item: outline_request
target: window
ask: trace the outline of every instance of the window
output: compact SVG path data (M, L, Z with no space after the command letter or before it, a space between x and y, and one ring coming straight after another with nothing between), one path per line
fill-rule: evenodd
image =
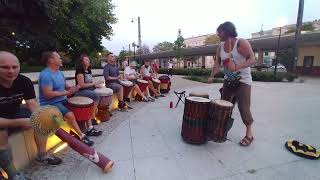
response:
M265 52L264 55L267 56L270 54L267 52Z

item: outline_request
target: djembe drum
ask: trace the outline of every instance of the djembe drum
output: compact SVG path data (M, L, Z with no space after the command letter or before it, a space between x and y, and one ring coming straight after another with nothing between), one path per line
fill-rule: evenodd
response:
M148 81L145 80L137 79L137 83L142 93L144 93L147 89L148 85ZM135 97L135 99L141 101L142 99L142 97L138 94L136 94Z
M128 98L128 96L130 93L133 86L133 83L131 81L123 80L124 81L120 81L120 83L123 87L124 91L123 92L123 98L124 100Z
M201 144L205 143L207 138L206 133L207 123L210 104L210 100L205 98L199 97L186 97L185 102L184 112L183 119L181 135L184 141L188 143L195 144Z
M107 172L111 170L114 163L110 159L91 148L79 140L69 134L59 127L64 123L63 117L60 111L56 107L52 106L45 106L35 110L32 114L30 118L30 122L35 132L37 132L45 136L48 136L54 133L58 137L63 141L67 143L74 150L94 163L101 168L103 172Z
M96 92L100 97L100 98L98 106L98 111L96 115L96 118L102 122L104 122L110 120L110 115L109 108L112 102L112 100L113 90L109 88L101 87L103 88L97 88L93 91Z
M74 113L75 117L78 122L91 120L94 109L94 104L93 100L87 97L77 96L76 97L72 97L68 99L67 108Z
M161 83L162 82L158 79L154 78L152 78L152 82L155 89L157 90L159 87Z
M223 100L212 100L211 103L209 112L208 129L207 134L208 132L208 138L213 141L221 143L226 141L228 132L231 128L233 123L233 119L231 117L233 108L233 104L231 102Z
M207 93L202 93L192 92L188 95L190 96L201 97L209 99L209 94Z

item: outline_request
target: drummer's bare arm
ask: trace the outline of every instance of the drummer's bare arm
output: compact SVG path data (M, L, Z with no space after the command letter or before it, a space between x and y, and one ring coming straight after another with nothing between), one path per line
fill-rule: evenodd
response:
M238 46L238 51L242 56L246 58L246 61L241 64L237 65L236 66L235 71L239 71L241 69L249 67L255 63L256 63L256 58L255 60L254 54L252 48L250 44L247 40L243 39L239 39Z
M85 83L84 80L84 75L82 74L77 74L77 76L76 76L78 84L80 89L83 89L95 86L96 85L98 84L93 82L91 83Z
M39 105L35 98L33 99L26 100L26 105L30 112L34 112L39 106Z
M145 66L143 65L140 70L141 77L145 77L145 72L144 74Z

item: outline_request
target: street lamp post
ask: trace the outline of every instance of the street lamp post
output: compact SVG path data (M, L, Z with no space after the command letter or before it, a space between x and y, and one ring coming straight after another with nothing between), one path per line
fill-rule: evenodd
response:
M280 30L278 38L278 43L277 47L278 45L277 49L275 62L275 66L274 75L276 75L277 71L278 60L279 56L280 43L281 33L282 28L280 25Z
M134 18L133 17L131 22L133 23L136 19L138 22L138 43L137 47L138 49L142 47L141 36L141 27L140 20L140 16L138 16L137 19ZM141 58L139 58L139 62L141 65ZM141 56L141 52L140 50L140 54Z

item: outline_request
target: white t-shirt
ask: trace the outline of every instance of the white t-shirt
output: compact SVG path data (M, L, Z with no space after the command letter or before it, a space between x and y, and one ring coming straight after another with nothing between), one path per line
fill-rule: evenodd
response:
M132 69L129 65L128 67L126 67L124 71L125 79L128 80L127 77L135 78L136 71L134 70L136 69Z

